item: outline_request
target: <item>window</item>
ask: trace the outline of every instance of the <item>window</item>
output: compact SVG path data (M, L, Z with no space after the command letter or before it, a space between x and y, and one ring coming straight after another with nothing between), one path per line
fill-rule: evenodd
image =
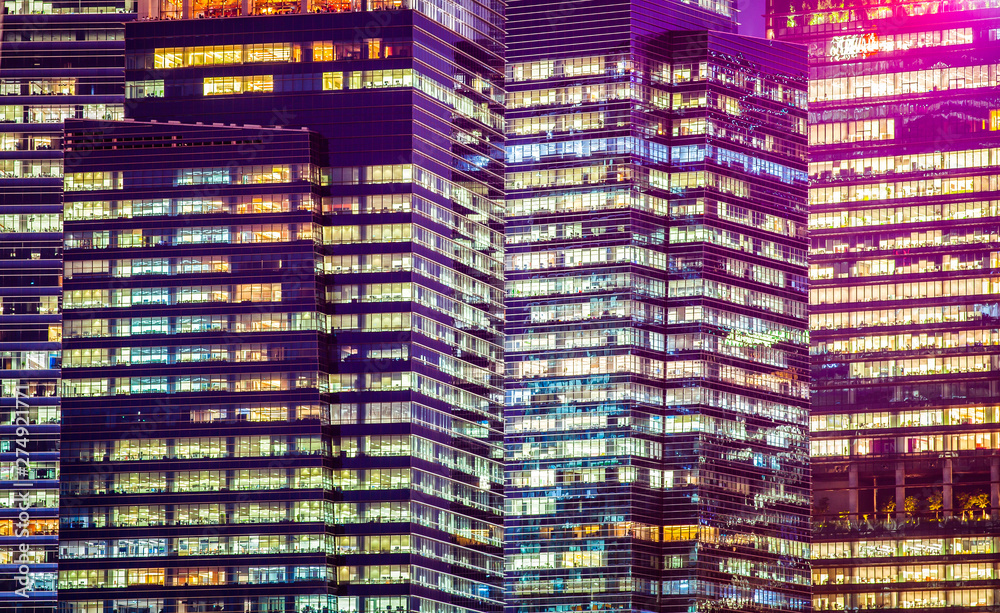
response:
M361 71L349 73L350 89L388 88L391 87L408 87L413 85L413 70L408 68L406 69Z
M177 177L173 185L221 184L227 184L231 183L230 172L228 168L190 168L188 169L178 169Z
M603 73L603 68L604 60L603 56L592 56L588 57L565 59L561 61L563 69L564 76L569 77L592 75L597 75Z
M322 90L340 90L344 89L344 81L343 72L324 72L322 78Z
M184 52L183 48L166 48L164 49L156 49L154 55L154 68L158 69L184 67L185 63Z
M170 329L167 317L151 317L149 318L133 318L130 320L125 320L125 327L130 335L159 334L168 334Z
M313 61L332 61L336 59L335 51L335 47L333 43L329 41L316 41L313 45ZM328 89L325 86L324 89Z
M71 173L64 176L64 189L69 192L76 191L86 191L123 189L123 176L121 172L89 172Z
M249 76L215 77L206 77L203 82L203 95L224 95L248 93L268 93L274 91L273 75L251 75Z
M272 283L270 284L253 284L237 285L235 289L235 302L280 302L282 298L281 283Z
M301 62L301 49L298 44L286 43L265 43L246 45L228 45L164 48L157 48L153 54L153 68L164 69L192 66L215 65L227 65L248 63Z
M238 182L244 184L279 183L286 183L290 181L292 176L292 169L287 165L277 165L273 166L251 166L241 167L238 171Z
M234 45L224 46L221 45L217 46L211 46L191 47L183 48L183 66L213 65L226 64L236 64L241 62L242 50L242 45ZM154 53L154 65L161 52L161 49L157 49Z
M164 96L164 81L162 80L152 80L132 81L126 83L126 98L158 98Z
M177 234L175 238L175 244L179 245L188 244L219 243L228 243L230 240L230 229L227 227L182 227L177 230Z
M554 74L554 60L542 60L534 62L517 63L508 65L508 78L515 82L534 80L541 80L551 78Z
M300 49L299 45L293 45L289 43L266 43L264 44L253 44L245 46L244 58L246 63L267 63L300 61Z

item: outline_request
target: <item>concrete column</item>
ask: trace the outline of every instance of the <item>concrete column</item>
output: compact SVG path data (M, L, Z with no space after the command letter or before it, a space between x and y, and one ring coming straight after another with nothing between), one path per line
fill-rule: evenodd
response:
M1000 457L995 456L991 458L990 477L990 505L991 509L990 512L991 518L995 520L1000 518Z
M858 483L858 469L856 465L851 464L849 470L848 507L848 517L849 521L855 522L859 520L859 506Z
M240 16L246 16L250 15L251 7L250 0L241 0L240 7Z
M895 517L897 521L905 521L905 499L906 495L905 484L905 466L903 462L897 462L895 469Z
M299 12L304 14L309 12L309 0L300 0L300 10Z
M953 461L950 457L944 459L942 474L943 518L949 518L954 515L953 498Z
M189 19L192 17L191 12L191 0L183 0L182 5L182 19Z

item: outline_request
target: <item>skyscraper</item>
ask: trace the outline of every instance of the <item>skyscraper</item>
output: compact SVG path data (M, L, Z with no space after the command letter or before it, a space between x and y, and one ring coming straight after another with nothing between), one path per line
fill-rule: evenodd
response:
M986 611L995 607L1000 506L1000 377L1000 261L998 219L1000 100L997 93L998 13L995 2L793 2L773 0L769 8L770 37L808 45L810 60L810 137L811 319L814 392L811 417L814 506L814 606L817 610L947 608L951 610Z
M322 611L458 613L499 610L501 598L502 378L502 4L467 2L445 11L432 3L299 4L261 2L236 5L163 4L127 29L127 113L136 120L181 121L173 128L184 160L138 168L139 156L175 150L162 129L152 141L126 128L112 128L91 147L116 175L100 175L85 155L71 179L98 191L74 197L89 222L82 232L117 232L100 262L130 263L131 277L80 281L81 304L66 316L108 338L74 338L72 349L83 353L65 409L68 439L79 427L114 458L82 450L67 489L102 475L107 491L88 493L65 545L103 541L107 550L92 549L64 575L67 613L90 613L114 605L168 613L208 610L312 613ZM201 134L234 123L309 129L317 140L311 163L273 160L270 145ZM132 356L122 365L87 363L88 349ZM300 456L293 438L318 436L318 455ZM286 199L295 180L310 184L311 203ZM71 260L99 261L94 243L83 242ZM300 468L310 468L309 492L294 491ZM285 322L305 327L293 333L262 335ZM97 290L109 292L107 306L87 306ZM100 588L76 583L85 578L118 582ZM296 504L313 500L320 506L300 516ZM109 419L118 425L94 433L91 423ZM222 257L186 269L188 258ZM259 245L232 244L246 232ZM194 296L198 311L177 300ZM131 302L115 302L128 289Z
M316 310L314 211L320 202L318 137L308 131L120 122L67 122L64 386L63 493L60 582L63 609L68 612L139 611L285 611L289 599L298 612L311 605L316 612L337 602L326 597L328 536L323 522L331 518L331 440L322 433L331 418L317 391L322 388L317 332L329 324Z
M61 123L68 118L121 118L124 88L124 21L135 17L129 0L44 1L12 0L4 2L0 25L0 203L0 348L3 362L0 429L0 610L45 613L55 611L57 544L60 405L59 384L61 326L62 180Z
M721 32L683 32L680 28L732 28L728 3L559 3L514 1L508 11L507 412L506 607L512 613L587 611L802 610L808 607L808 522L805 183L805 56L800 48Z

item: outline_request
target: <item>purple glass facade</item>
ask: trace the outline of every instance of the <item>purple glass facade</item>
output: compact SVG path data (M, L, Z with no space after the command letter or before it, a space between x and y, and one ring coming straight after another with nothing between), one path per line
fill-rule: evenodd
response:
M903 609L994 610L997 603L997 538L1000 533L1000 298L1000 199L997 74L1000 69L1000 46L996 41L1000 15L996 2L795 2L771 1L768 33L775 39L808 45L810 68L810 274L813 394L811 424L814 510L813 574L815 610Z
M511 3L508 10L506 458L506 610L512 613L588 611L801 610L808 609L808 523L805 185L805 56L799 47L719 33L680 31L685 28L732 28L728 4L634 3Z

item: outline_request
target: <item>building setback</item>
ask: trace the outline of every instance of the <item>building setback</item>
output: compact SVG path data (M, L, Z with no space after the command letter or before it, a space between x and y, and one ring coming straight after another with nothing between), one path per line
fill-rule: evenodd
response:
M716 32L670 31L682 27L725 27L726 4L714 6L716 14L678 4L562 5L514 1L509 8L508 86L506 433L506 610L513 613L613 610L654 611L803 610L808 608L809 485L807 435L805 55L800 47Z
M441 14L431 4L385 11L336 12L318 5L308 14L264 15L285 9L262 1L249 6L246 17L145 20L127 28L127 111L133 126L94 126L71 177L82 216L67 231L84 233L66 257L87 274L107 264L104 278L73 277L71 319L84 330L71 341L81 360L68 383L66 441L83 445L66 483L78 512L62 543L83 551L60 578L67 613L106 613L108 607L143 613L239 612L457 613L499 610L501 599L502 385L502 5L466 3L460 14ZM86 233L108 232L108 244L100 250ZM164 151L179 152L167 162L153 163ZM114 276L123 261L132 267L127 276ZM174 147L174 133L192 144ZM266 128L229 127L232 121Z
M769 37L808 45L810 60L810 112L811 344L814 391L811 417L814 507L814 609L947 609L951 611L987 611L997 605L997 542L1000 513L1000 377L1000 250L998 183L1000 107L996 85L1000 51L996 38L999 13L995 3L950 2L892 3L861 1L837 4L775 0L769 6Z
M62 121L72 118L112 119L122 117L124 85L124 21L135 17L131 1L102 0L40 2L16 0L5 2L0 20L0 275L0 355L3 370L0 397L0 610L21 613L53 613L56 608L59 477L60 385L62 214Z

